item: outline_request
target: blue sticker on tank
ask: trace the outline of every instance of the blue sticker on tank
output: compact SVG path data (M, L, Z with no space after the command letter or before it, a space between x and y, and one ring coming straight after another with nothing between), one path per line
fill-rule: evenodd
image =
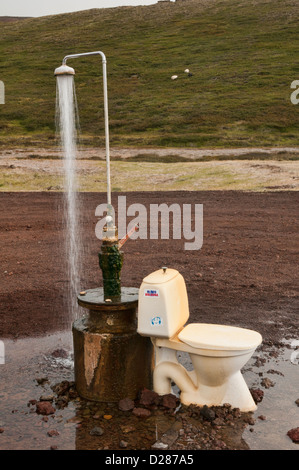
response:
M151 325L154 326L161 326L162 324L162 318L158 316L157 316L151 319Z

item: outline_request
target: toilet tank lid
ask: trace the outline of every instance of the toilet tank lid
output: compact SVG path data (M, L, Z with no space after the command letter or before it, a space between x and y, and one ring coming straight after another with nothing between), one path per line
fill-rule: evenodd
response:
M177 270L169 268L162 268L150 274L143 279L143 282L150 284L160 284L168 282L176 277L179 273Z
M256 348L262 341L262 337L258 332L248 329L223 325L198 323L190 323L179 333L178 338L183 342L195 348L222 350L246 350Z

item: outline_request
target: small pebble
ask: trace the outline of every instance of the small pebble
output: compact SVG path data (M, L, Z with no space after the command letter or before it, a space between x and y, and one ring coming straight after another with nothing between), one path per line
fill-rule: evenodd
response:
M60 433L56 430L51 430L47 432L47 435L50 437L58 436L59 434Z
M90 431L90 435L97 436L101 436L105 433L104 432L103 428L99 427L95 427Z

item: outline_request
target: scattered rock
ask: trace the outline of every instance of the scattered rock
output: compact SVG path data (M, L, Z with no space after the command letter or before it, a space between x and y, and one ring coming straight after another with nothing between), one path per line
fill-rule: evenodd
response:
M261 382L261 385L267 389L274 386L276 384L268 378L263 378Z
M28 406L35 406L37 402L37 400L36 399L32 399L31 401L30 399L27 405Z
M248 417L244 419L244 422L250 425L254 425L255 424L255 420L252 416L248 416Z
M94 427L90 432L90 435L95 436L101 436L105 433L104 432L103 428L96 426L98 427Z
M40 397L40 401L46 401L53 402L54 398L54 395L43 395Z
M55 409L49 401L42 401L36 403L36 412L37 414L46 415L54 414L55 413Z
M56 404L58 408L63 408L68 405L69 401L78 397L78 394L76 390L75 383L76 382L70 381L65 380L59 383L58 383L53 386L51 386L51 388L57 396L55 403Z
M1 435L4 431L4 428L0 428L0 433Z
M52 386L51 388L57 396L61 396L66 395L70 388L75 383L65 380Z
M67 422L67 423L71 423L80 424L82 422L82 418L78 417L79 416L75 416L73 417L68 419Z
M134 432L136 430L134 426L130 425L126 425L128 426L121 426L121 431L126 434L132 432Z
M154 392L145 388L141 391L139 401L140 405L147 406L145 407L157 404L159 403L160 398L158 394L159 393Z
M165 444L162 442L158 442L158 441L152 445L151 448L151 449L156 450L167 450L169 446L167 445L169 444Z
M36 380L38 384L39 385L43 385L49 381L48 377L44 377L40 378L37 378Z
M299 406L299 397L295 402L296 405Z
M134 408L132 412L135 416L145 418L149 417L151 415L151 411L145 408L141 408L137 407L138 408Z
M260 415L259 417L258 415L258 419L262 420L266 420L266 416L262 415Z
M102 417L106 420L108 420L112 419L112 415L105 415Z
M294 443L299 443L299 427L295 428L294 428L288 431L287 434Z
M175 409L177 406L179 401L175 395L171 394L167 394L162 396L162 406L168 409Z
M52 352L51 355L56 358L68 358L68 352L61 348L59 349L57 349Z
M215 411L207 406L208 405L204 405L201 409L200 411L200 415L204 417L206 420L211 421L215 420L216 416Z
M129 411L133 410L133 409L135 405L133 400L129 398L123 398L125 399L121 399L118 404L118 407L120 411Z
M258 389L250 389L251 394L256 404L261 402L264 396L264 392L262 390Z
M129 443L123 440L121 440L119 444L120 447L123 448L127 448L128 444Z
M54 437L59 435L59 432L56 430L51 430L47 432L47 435L50 437Z

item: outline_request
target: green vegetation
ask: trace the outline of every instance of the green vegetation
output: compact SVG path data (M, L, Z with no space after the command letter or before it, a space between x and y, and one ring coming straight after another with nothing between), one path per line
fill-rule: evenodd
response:
M299 161L251 161L231 160L229 161L192 162L161 163L144 161L142 163L129 161L113 161L111 167L112 193L124 191L166 191L187 190L191 191L208 190L278 191L286 190L299 191ZM62 168L62 162L57 160L40 160L38 165L9 168L0 168L0 192L5 191L64 191L64 182ZM78 170L78 191L91 192L95 191L106 192L105 174L106 162L90 160L85 162L85 167ZM43 162L47 162L47 171L43 171Z
M108 85L111 146L158 147L229 147L298 146L299 109L290 102L290 83L299 77L299 66L297 62L299 10L295 0L213 0L190 0L185 2L159 4L143 7L129 7L89 10L81 12L23 20L10 23L1 23L0 48L0 78L6 85L6 104L0 106L0 146L37 145L49 146L56 144L55 127L55 103L56 87L53 73L66 54L100 50L104 51L108 61ZM76 69L76 86L81 126L82 145L104 145L104 134L101 63L97 56L67 62ZM190 78L183 71L188 67L193 74ZM169 79L174 73L179 76L177 80Z

